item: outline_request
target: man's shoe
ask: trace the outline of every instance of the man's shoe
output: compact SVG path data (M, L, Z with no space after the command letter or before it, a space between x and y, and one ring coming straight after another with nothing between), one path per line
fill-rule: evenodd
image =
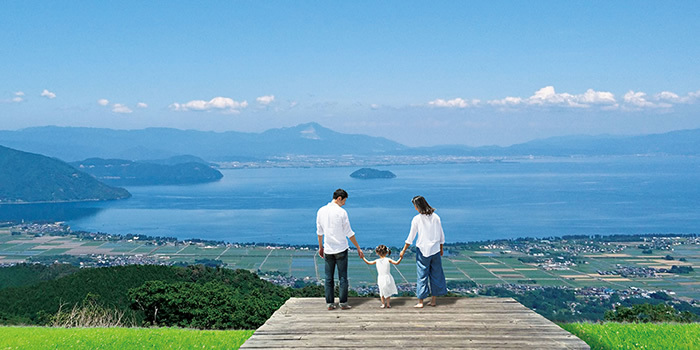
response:
M352 308L353 307L347 304L343 305L341 303L341 309L344 310L348 310Z
M333 304L329 304L328 303L327 308L329 311L333 310L337 308L337 306Z

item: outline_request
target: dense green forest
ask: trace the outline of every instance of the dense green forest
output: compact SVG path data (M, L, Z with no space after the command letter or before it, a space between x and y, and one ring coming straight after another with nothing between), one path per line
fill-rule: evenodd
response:
M247 270L235 270L207 267L200 265L185 267L145 265L132 265L128 266L86 269L52 280L16 287L6 287L0 290L0 323L11 324L45 325L51 323L52 317L61 309L65 310L82 303L87 299L94 300L103 307L123 311L133 325L150 325L224 329L252 329L259 326L290 297L295 295L295 290L278 286L263 280ZM14 271L30 276L25 267ZM13 278L15 284L31 279L25 278ZM152 312L159 309L157 319Z
M18 264L10 267L0 268L0 290L9 287L18 287L30 285L45 281L53 280L79 271L79 267L69 264L54 264L50 265L38 264L28 264Z

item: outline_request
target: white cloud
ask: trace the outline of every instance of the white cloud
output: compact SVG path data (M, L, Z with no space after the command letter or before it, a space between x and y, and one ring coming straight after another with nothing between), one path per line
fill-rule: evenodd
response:
M109 104L109 100L105 99L100 99L96 102L100 105L103 106L107 106Z
M274 101L275 100L275 96L273 95L266 95L268 96L263 96L256 98L256 100L259 104L264 105L268 105Z
M507 97L503 99L493 100L488 101L487 103L494 106L516 106L520 105L527 106L554 106L578 108L588 108L595 105L607 107L608 108L617 106L617 102L613 94L609 92L597 91L589 88L584 94L556 93L554 86L547 86L537 91L531 96L527 98L515 97Z
M144 108L142 109L148 108L148 104L142 102L138 102L136 106L139 108Z
M533 105L563 105L573 107L588 107L582 104L577 101L577 97L571 94L567 93L556 93L556 92L553 86L547 86L535 92L535 94L528 99L528 104Z
M50 98L48 99L52 99L56 98L56 94L47 90L48 89L44 89L41 94L40 96Z
M659 93L654 96L656 100L664 100L672 102L680 102L681 98L676 94L672 92L666 91L662 91L664 92Z
M619 101L612 92L589 89L582 94L558 93L553 86L546 86L536 91L531 97L520 97L510 96L500 99L489 100L483 103L476 99L469 100L462 98L455 98L450 100L438 99L428 102L428 105L435 107L454 108L465 108L488 105L506 110L524 109L530 107L537 107L544 108L549 107L572 108L597 108L601 110L615 110L638 111L642 109L668 109L677 104L692 104L700 101L700 90L691 92L684 96L668 91L663 91L651 97L643 92L628 91Z
M637 110L645 108L669 108L673 106L672 104L664 102L656 103L652 102L647 99L647 94L643 92L635 92L631 90L624 95L625 109L632 110ZM674 94L677 98L677 95L672 93L667 93L663 95L666 98L672 98Z
M429 105L437 107L444 107L455 108L453 107L462 108L466 108L468 105L466 101L460 98L456 98L451 100L438 99L428 102Z
M440 99L436 99L432 101L428 102L428 104L435 107L450 108L464 108L476 106L480 103L480 100L474 99L470 101L460 98L455 98L450 100Z
M592 90L594 89L588 89L583 95L577 95L580 103L596 105L609 105L616 106L617 102L614 96L611 92L597 91Z
M665 101L671 103L676 103L689 104L693 103L700 98L700 91L690 92L685 96L679 96L678 94L668 91L663 91L655 95L654 96L655 100L660 101Z
M122 104L116 103L112 106L112 112L117 113L124 114L128 114L133 112L133 110L129 108L129 107Z
M513 106L518 105L523 103L523 99L519 97L506 97L506 98L498 100L492 100L487 102L488 104L496 106Z
M230 98L220 97L215 97L209 101L199 100L194 100L183 104L177 103L170 104L170 108L176 111L205 111L218 110L231 113L240 113L240 109L246 108L248 105L247 101L238 102Z
M24 92L20 91L14 93L14 96L11 101L17 103L24 101L24 96L25 96Z
M631 90L624 95L624 102L627 104L638 107L649 107L654 104L646 100L646 93L642 92L635 92Z

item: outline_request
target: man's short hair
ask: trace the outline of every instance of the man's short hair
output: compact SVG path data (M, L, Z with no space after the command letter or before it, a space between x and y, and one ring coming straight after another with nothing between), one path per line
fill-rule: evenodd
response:
M348 193L344 190L342 189L338 189L334 192L333 197L334 201L336 199L339 197L342 199L346 199L348 197Z

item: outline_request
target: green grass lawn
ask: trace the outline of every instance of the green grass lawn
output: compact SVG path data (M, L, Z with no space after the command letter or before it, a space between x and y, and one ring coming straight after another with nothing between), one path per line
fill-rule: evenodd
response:
M253 334L253 330L205 331L175 328L58 328L36 327L0 327L0 349L123 349L237 349Z
M700 349L700 324L671 324L665 323L661 324L609 323L600 324L586 323L573 323L569 324L561 324L560 326L589 344L592 350L615 349Z

